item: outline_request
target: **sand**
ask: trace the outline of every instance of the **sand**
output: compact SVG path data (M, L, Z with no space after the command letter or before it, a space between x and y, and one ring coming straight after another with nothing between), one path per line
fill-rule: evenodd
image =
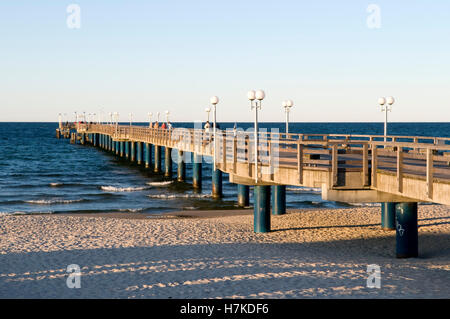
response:
M420 205L419 210L419 258L395 259L395 231L382 231L379 226L380 216L379 208L373 207L321 210L296 210L282 216L272 216L272 233L254 234L253 229L253 218L251 210L237 211L206 212L177 212L152 218L122 214L114 216L78 216L52 215L0 216L0 298L450 298L450 206ZM65 283L69 275L66 270L69 264L78 264L81 269L81 289L69 289ZM381 270L381 285L380 289L367 287L368 264L378 264Z

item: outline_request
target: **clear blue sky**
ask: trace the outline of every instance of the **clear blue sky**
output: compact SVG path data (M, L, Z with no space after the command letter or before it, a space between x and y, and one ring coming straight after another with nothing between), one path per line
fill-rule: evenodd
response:
M294 100L295 105L290 118L294 121L383 121L383 116L376 103L379 96L393 95L398 99L390 116L392 121L450 121L450 0L369 1L349 0L283 1L246 0L208 1L137 0L117 1L95 0L66 1L4 0L0 2L0 121L55 121L59 112L70 114L71 120L74 112L120 111L122 121L127 121L129 112L133 112L136 120L147 120L147 112L171 110L173 121L191 121L204 119L210 95L219 95L218 119L224 121L252 121L253 117L245 93L250 89L264 89L267 95L261 114L262 121L284 121L280 103L287 98ZM69 29L66 24L68 4L77 3L81 9L81 29ZM365 10L372 2L381 8L381 29L368 29L366 21L370 14Z

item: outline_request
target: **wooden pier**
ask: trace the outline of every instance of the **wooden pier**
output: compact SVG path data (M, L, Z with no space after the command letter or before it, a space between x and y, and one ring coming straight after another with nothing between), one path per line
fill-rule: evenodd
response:
M101 124L76 124L76 140L83 144L87 141L119 155L123 154L128 158L149 167L153 161L154 171L161 170L161 147L166 148L166 154L178 154L178 180L185 180L183 163L192 159L185 154L192 153L195 160L193 173L201 171L201 156L215 157L215 169L213 173L213 197L221 197L222 172L229 174L229 181L239 185L239 202L248 203L248 186L254 186L255 231L262 232L270 231L270 193L272 188L272 212L277 215L285 212L285 185L322 188L322 199L345 202L371 202L392 203L390 210L383 207L383 215L395 219L397 234L397 257L417 257L417 245L413 244L418 231L410 225L417 225L417 202L429 202L450 205L450 138L411 136L386 136L363 135L259 133L256 157L253 133L236 130L219 131L215 142L212 134L200 129L177 128L172 130L148 128L141 126ZM166 157L166 176L171 176L171 158ZM196 187L201 184L201 176L194 176ZM153 159L150 153L153 144ZM259 159L255 166L255 158Z

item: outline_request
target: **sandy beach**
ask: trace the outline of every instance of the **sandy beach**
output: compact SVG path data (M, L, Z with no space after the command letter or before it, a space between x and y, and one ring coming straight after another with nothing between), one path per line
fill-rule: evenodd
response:
M361 207L345 209L315 210L296 210L282 216L272 216L272 232L265 234L254 234L252 210L211 212L183 212L153 217L131 214L92 216L42 215L0 216L0 298L7 298L414 298L450 298L450 206L420 205L419 210L419 258L395 259L395 231L380 230L380 213L378 207ZM72 263L81 267L81 289L69 289L66 285L68 274L66 269ZM378 264L381 269L381 288L366 288L368 264Z

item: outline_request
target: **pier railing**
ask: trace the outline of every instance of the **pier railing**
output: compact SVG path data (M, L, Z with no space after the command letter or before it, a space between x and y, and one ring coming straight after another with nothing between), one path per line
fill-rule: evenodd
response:
M325 178L329 188L340 189L367 188L383 190L388 176L394 177L389 183L389 192L406 195L404 189L412 179L424 181L420 187L424 194L424 199L433 200L436 183L450 184L450 138L436 137L405 136L359 135L333 134L291 134L267 132L261 132L258 137L258 165L255 165L255 157L254 133L246 131L216 131L217 141L214 141L213 130L178 128L172 130L139 126L118 125L80 124L78 128L79 132L107 134L117 141L144 142L213 157L215 149L217 167L223 171L246 179L269 183L282 183L292 185L312 185L311 179L317 179L317 184L323 183ZM328 177L322 177L313 171L326 173Z

